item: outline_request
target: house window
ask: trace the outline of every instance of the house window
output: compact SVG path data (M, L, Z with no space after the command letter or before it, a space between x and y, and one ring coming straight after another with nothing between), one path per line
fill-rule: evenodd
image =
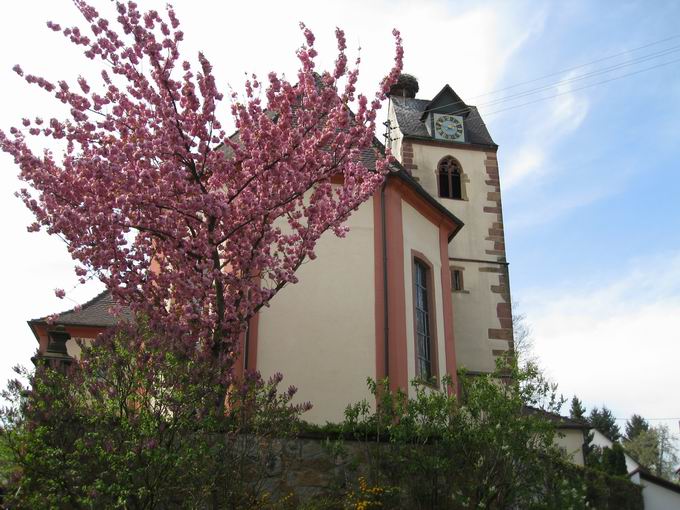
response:
M464 291L463 274L463 270L455 268L451 268L451 279L452 291Z
M433 350L432 317L431 281L430 268L422 261L415 259L414 264L414 298L415 320L416 348L416 368L417 376L424 380L430 380L433 375Z
M437 168L438 180L439 196L443 198L458 199L462 199L462 173L459 163L453 157L447 156L440 161Z

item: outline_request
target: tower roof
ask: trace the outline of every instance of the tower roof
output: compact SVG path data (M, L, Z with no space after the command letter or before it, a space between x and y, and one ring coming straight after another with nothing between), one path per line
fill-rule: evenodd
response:
M466 133L466 144L477 145L492 148L498 147L491 137L476 107L465 104L447 83L433 99L429 100L399 97L395 96L391 98L399 127L404 136L408 138L433 140L427 129L425 120L429 112L454 114L464 118Z

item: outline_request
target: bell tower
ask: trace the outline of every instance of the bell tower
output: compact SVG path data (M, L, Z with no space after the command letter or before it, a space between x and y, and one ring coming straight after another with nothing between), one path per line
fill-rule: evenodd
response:
M452 308L457 364L471 372L491 372L495 367L495 359L508 353L512 348L512 316L508 267L505 246L501 194L496 146L476 108L466 104L448 84L432 99L415 98L418 88L417 81L412 76L404 75L391 91L388 115L389 145L394 155L418 183L433 197L464 222L464 227L449 245L448 250L452 287Z

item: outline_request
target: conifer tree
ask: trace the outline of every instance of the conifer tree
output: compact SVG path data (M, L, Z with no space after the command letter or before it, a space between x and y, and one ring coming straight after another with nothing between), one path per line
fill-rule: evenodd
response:
M571 419L589 423L589 421L586 415L586 410L583 404L577 396L574 396L571 401L570 416ZM594 447L592 443L594 435L589 429L584 441L583 452L585 465L590 465Z
M612 441L618 441L621 437L620 429L612 413L604 404L600 410L596 407L592 409L589 418L589 422L592 428L597 429Z
M588 420L586 416L586 410L579 398L576 396L574 396L571 401L570 416L571 419L587 422Z
M645 432L649 430L649 423L641 416L637 414L633 414L631 418L626 422L625 429L625 439L629 441L640 435L640 433Z

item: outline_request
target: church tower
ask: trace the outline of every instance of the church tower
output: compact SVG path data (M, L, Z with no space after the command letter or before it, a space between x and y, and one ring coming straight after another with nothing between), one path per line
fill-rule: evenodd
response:
M512 349L512 316L508 269L505 247L497 148L476 108L468 105L446 84L433 99L417 99L418 83L412 76L403 75L391 91L388 119L388 145L401 164L424 189L463 222L464 226L448 247L452 294L452 310L457 364L472 373L493 371L496 359Z

